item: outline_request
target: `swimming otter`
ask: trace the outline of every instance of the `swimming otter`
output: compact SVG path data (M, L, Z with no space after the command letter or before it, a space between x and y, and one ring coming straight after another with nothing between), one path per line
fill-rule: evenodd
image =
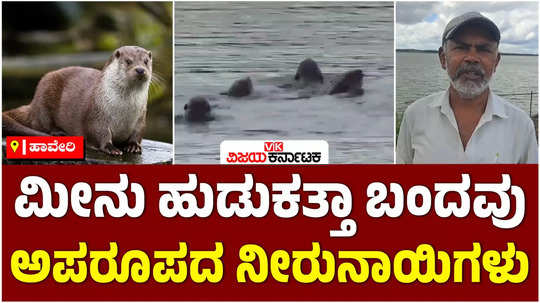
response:
M209 121L214 119L211 115L211 108L209 102L205 97L201 96L197 96L190 99L188 103L184 105L185 116L184 114L186 120L192 122L196 122Z
M302 61L298 67L294 78L296 82L292 83L288 82L283 84L277 85L277 87L288 90L295 89L299 90L298 97L288 98L286 99L304 99L319 95L331 95L343 93L348 93L347 97L359 96L364 93L362 88L363 82L363 73L361 69L354 70L341 74L326 74L326 82L316 62L309 58ZM253 88L250 77L247 77L242 79L235 81L227 93L222 93L227 95L240 97L251 94Z
M2 113L4 135L63 135L84 136L88 145L111 155L121 155L122 151L132 153L141 153L142 133L145 125L148 90L152 74L152 53L138 46L125 46L116 50L105 64L102 70L80 67L69 67L48 73L40 80L31 103Z
M363 74L362 70L354 70L346 73L340 78L332 88L329 93L330 95L347 92L352 96L363 95L362 83L363 85Z
M250 77L245 77L234 82L227 92L227 95L234 97L242 97L250 95L253 91L253 85L251 80Z
M307 58L300 63L297 69L294 79L301 82L305 85L309 84L313 82L318 82L323 83L323 76L316 62L310 58Z

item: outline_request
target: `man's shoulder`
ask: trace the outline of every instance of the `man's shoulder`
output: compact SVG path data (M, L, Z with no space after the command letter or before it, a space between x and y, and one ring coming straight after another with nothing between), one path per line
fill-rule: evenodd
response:
M503 107L506 114L509 118L518 120L519 121L527 122L528 123L531 118L525 111L520 108L504 98L495 94L493 94L495 100Z
M434 109L440 107L442 99L446 93L446 91L441 91L418 99L412 103L408 106L405 112L407 115L422 114L426 112Z

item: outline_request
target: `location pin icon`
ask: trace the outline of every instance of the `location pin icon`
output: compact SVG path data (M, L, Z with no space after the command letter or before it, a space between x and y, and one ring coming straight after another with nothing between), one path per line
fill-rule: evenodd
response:
M15 140L11 141L10 145L13 151L13 152L17 152L16 151L19 146L19 142Z

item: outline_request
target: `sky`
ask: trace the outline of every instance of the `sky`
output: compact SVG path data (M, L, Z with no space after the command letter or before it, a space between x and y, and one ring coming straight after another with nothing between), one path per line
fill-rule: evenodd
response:
M454 17L469 11L477 11L490 19L498 26L501 33L501 39L499 51L505 53L538 54L538 2L408 2L397 1L396 6L396 45L398 49L409 49L436 50L441 46L442 33L448 22Z

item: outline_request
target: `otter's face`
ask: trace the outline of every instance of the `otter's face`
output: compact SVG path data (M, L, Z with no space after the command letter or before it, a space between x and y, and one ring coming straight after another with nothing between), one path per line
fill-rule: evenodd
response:
M228 95L230 96L237 97L241 97L246 96L251 94L253 90L253 85L251 80L249 76L245 78L241 79L234 82L232 86L229 88Z
M329 93L330 95L335 94L341 93L348 92L353 95L359 95L363 93L362 85L364 73L360 70L354 70L344 74L343 78L340 79L334 86Z
M323 83L323 77L321 72L316 62L309 58L301 62L298 68L295 76L295 80L301 80L304 84L308 84L314 82L318 82Z
M116 61L120 70L124 72L130 84L135 85L139 85L147 83L150 81L152 74L152 53L142 48L134 46L125 46L116 50L113 56Z
M188 104L185 105L184 108L186 120L193 122L202 121L207 121L211 120L211 113L210 115L211 109L210 105L206 97L198 96L191 99Z
M363 76L364 76L362 71L360 70L354 70L352 71L346 75L346 79L351 82L351 86L355 86L360 87L362 86Z

